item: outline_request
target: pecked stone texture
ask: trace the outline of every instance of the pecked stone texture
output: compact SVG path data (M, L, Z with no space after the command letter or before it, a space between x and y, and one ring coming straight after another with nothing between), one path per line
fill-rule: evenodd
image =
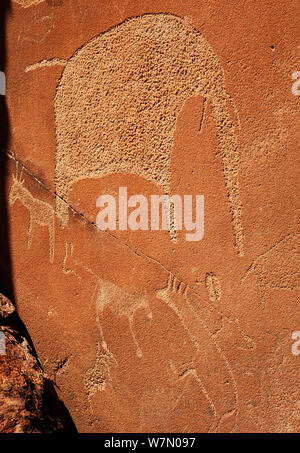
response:
M299 190L296 113L299 99L292 91L292 75L297 69L297 22L293 3L286 0L252 2L188 0L140 1L65 0L25 1L12 1L12 11L7 20L7 99L11 138L1 157L7 168L6 192L9 217L12 267L17 310L26 325L47 375L60 389L64 402L80 432L297 432L300 428L299 355L294 354L292 333L300 331L299 290ZM205 234L200 242L186 242L184 232L179 231L171 238L168 231L98 231L95 224L97 214L96 201L101 193L118 197L119 187L128 187L128 197L135 194L205 194Z

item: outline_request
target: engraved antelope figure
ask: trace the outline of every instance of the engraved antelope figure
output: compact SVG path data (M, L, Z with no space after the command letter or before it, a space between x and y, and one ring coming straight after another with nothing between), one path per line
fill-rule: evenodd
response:
M33 237L33 228L34 224L48 227L49 235L49 260L52 264L54 260L54 208L49 204L33 197L29 190L24 187L24 179L22 178L23 168L19 174L17 166L16 174L13 178L13 183L10 190L9 197L9 202L12 206L18 199L28 210L30 215L28 231L28 248L31 248Z

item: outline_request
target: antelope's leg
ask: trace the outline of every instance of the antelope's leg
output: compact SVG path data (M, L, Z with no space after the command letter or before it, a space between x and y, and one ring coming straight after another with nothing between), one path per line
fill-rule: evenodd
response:
M33 223L31 213L30 216L28 231L28 238L27 245L28 249L30 249L32 245L33 233Z
M50 222L49 229L49 260L52 264L54 260L54 215L51 224Z

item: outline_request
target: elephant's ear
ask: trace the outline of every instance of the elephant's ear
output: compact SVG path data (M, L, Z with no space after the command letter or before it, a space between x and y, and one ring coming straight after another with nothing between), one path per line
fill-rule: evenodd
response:
M228 94L227 96L228 102L230 106L230 110L232 111L233 121L237 128L240 129L240 120L237 108L235 103L232 97Z
M208 100L201 95L197 95L191 97L186 100L177 118L176 123L174 135L174 144L180 145L181 140L183 145L186 144L188 137L194 136L201 132L205 119Z
M196 174L199 170L198 165L203 153L201 138L204 126L209 115L209 100L199 94L190 97L186 100L177 117L174 132L170 166L171 170L171 193L177 193L188 194L187 190L192 182L197 185L197 189L200 190L197 184ZM193 174L192 179L190 174Z
M185 194L204 195L205 201L205 218L206 230L205 241L201 244L209 255L216 248L216 244L222 244L222 254L219 245L221 256L216 257L216 266L218 260L222 260L222 256L231 253L236 254L237 240L241 236L240 229L240 212L235 216L237 228L233 221L233 209L240 204L238 191L237 176L231 169L231 156L235 157L237 152L236 135L234 129L234 113L229 99L223 99L219 102L209 97L205 98L200 94L187 99L178 116L174 133L174 139L171 157L171 193ZM224 124L229 126L229 132L223 130ZM216 111L219 115L217 124L215 119ZM230 191L232 187L236 188L232 196ZM179 232L177 241L181 243L181 237ZM224 146L228 143L229 147Z

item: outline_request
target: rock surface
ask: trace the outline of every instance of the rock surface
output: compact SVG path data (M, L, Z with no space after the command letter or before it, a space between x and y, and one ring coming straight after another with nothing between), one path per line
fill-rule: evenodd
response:
M0 294L0 320L1 318L3 319L7 318L10 316L15 312L15 308L11 301L6 297L4 295Z
M300 430L299 355L295 354L295 332L300 332L299 219L300 211L297 124L299 99L293 76L298 70L298 22L294 1L281 1L155 0L12 0L6 26L7 41L7 97L11 137L3 153L7 170L6 183L12 271L18 313L26 325L47 375L57 384L79 432L296 432ZM174 194L205 195L205 230L203 240L189 243L181 231L171 238L167 231L98 231L95 225L97 214L96 200L102 193L118 197L119 187L127 187L129 195ZM38 370L31 377L41 389ZM24 354L16 341L16 354Z
M57 397L51 383L47 378L32 350L27 340L14 329L8 326L0 325L0 433L52 433L62 431L70 431L71 427L67 425L66 420L63 419L62 408L57 405ZM1 307L0 320L0 324L7 322L7 318L15 311L13 305L8 298L0 294Z

